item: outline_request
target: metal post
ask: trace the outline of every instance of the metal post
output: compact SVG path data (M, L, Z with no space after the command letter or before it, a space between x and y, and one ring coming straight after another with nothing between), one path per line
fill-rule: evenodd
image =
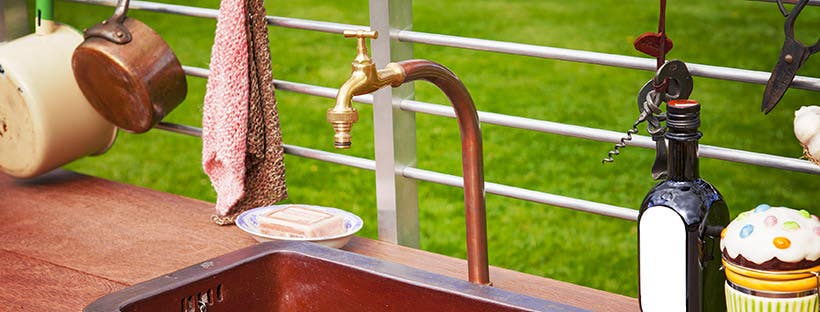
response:
M1 2L0 3L0 42L6 41L8 36L7 32L8 26L6 25L5 14L6 9L5 8L5 3Z
M14 39L29 33L27 4L25 0L0 0L0 42Z
M415 165L416 159L415 113L402 111L398 106L401 100L413 98L413 87L411 83L398 88L385 88L374 93L374 130L376 169L376 182L379 234L379 239L415 248L419 248L418 194L416 181L403 177L401 173L405 167ZM371 29L379 32L379 38L371 41L372 49L372 57L379 69L390 62L412 58L412 43L403 43L391 39L391 33L412 28L412 0L371 0L369 5Z

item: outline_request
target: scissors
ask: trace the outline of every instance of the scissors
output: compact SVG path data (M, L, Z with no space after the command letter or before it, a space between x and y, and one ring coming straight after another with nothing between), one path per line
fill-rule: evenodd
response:
M769 79L765 89L761 109L764 113L768 114L777 104L785 93L800 68L809 57L820 50L820 39L811 46L805 46L794 38L794 25L797 18L800 13L810 0L800 0L793 8L791 12L787 12L783 4L783 0L777 0L778 7L786 18L785 25L785 41L781 50L781 54Z

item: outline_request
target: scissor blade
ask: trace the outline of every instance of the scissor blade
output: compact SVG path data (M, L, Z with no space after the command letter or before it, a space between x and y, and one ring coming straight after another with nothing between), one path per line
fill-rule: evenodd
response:
M767 114L774 108L786 92L800 67L809 56L809 52L806 47L794 40L787 40L784 44L777 62L765 88L761 111Z

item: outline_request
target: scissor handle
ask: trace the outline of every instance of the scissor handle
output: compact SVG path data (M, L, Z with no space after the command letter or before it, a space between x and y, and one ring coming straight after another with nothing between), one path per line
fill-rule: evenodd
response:
M808 4L809 0L799 0L795 5L790 12L786 13L785 7L783 5L782 0L778 0L777 2L780 9L782 13L786 16L786 20L784 26L787 39L794 39L794 25L798 16L806 5Z
M814 45L808 47L809 53L811 54L818 53L816 52L820 51L820 39L818 39L818 41L813 44Z
M784 13L786 16L785 29L786 39L797 42L801 45L804 45L796 40L794 34L794 25L798 16L802 11L804 7L808 4L809 0L799 0L795 5L789 13ZM816 53L820 50L820 38L813 45L809 46L805 46L810 55ZM777 0L778 6L781 7L781 11L785 12L785 8L783 8L782 0Z
M785 8L784 3L783 5L783 0L776 0L778 7L784 17L786 17L790 14L789 13Z

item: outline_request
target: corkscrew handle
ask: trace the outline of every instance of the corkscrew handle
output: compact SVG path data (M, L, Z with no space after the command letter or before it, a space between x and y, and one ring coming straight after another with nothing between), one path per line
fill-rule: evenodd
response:
M692 79L687 67L682 61L674 60L666 63L659 68L654 78L645 84L638 93L637 102L639 117L633 125L608 154L601 163L614 162L614 156L619 155L621 150L627 146L627 142L632 140L632 136L639 132L637 127L640 123L647 122L647 130L656 144L656 154L651 173L654 180L664 179L667 175L667 158L668 154L665 137L665 128L662 124L666 117L661 108L662 103L677 99L687 99L693 90ZM658 93L654 86L664 81L668 84L666 91Z

